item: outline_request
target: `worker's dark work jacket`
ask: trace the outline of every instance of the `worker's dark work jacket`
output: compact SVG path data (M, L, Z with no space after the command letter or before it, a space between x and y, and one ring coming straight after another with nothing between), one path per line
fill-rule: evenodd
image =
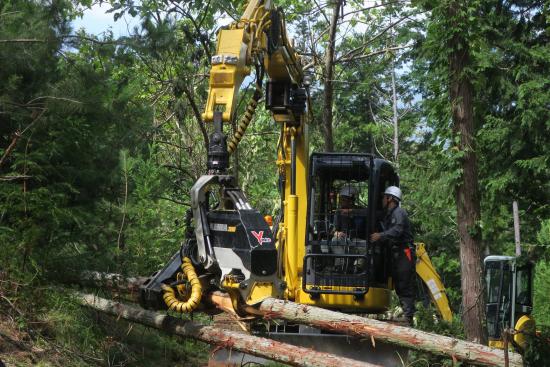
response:
M399 206L396 206L387 213L383 222L383 232L381 232L381 240L385 241L393 246L413 246L413 238L410 227L410 223L406 211Z
M414 288L415 266L415 260L413 240L409 219L405 210L398 206L388 211L383 222L383 232L381 232L381 240L391 247L391 251L392 257L391 261L392 275L394 282L396 292L399 297L405 316L411 321L415 311L415 292Z

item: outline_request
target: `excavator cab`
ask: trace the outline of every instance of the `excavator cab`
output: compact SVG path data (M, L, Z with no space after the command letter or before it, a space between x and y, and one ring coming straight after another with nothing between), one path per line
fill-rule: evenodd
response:
M302 289L313 298L318 297L322 294L350 294L359 299L364 297L371 287L388 288L388 280L390 273L386 246L370 243L369 238L370 234L381 229L378 227L383 215L382 198L385 187L399 184L398 177L390 163L369 154L327 153L313 153L310 157L308 199L308 228L306 240L306 255L304 259L304 272Z
M535 332L535 323L531 316L533 305L532 298L533 264L520 258L509 256L489 256L484 259L485 271L487 300L486 305L487 324L489 341L489 346L504 349L505 345L504 338L505 333L510 333L514 336L509 341L518 349L524 349L526 340L526 334Z

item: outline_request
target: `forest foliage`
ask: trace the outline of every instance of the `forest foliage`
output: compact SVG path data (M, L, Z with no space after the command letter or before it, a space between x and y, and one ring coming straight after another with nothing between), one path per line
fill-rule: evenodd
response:
M191 184L204 172L208 129L199 118L206 100L210 56L215 52L216 31L241 13L245 1L107 0L115 20L128 13L141 21L128 35L116 38L109 30L97 36L72 27L72 23L92 1L46 0L5 0L0 2L0 246L1 307L24 307L21 300L33 290L50 285L62 276L85 269L144 276L158 269L181 244ZM371 152L393 161L397 165L417 241L425 242L433 262L443 278L455 312L460 315L460 273L454 187L461 174L462 153L451 128L446 43L455 32L466 34L472 57L465 74L474 87L474 115L481 212L479 223L470 230L479 232L486 254L514 254L512 200L519 201L523 249L536 264L534 316L539 324L550 326L550 2L545 0L525 1L475 0L464 6L466 23L450 30L443 11L450 0L368 2L348 0L342 10L335 46L332 114L334 151ZM297 49L303 54L311 81L313 123L310 127L311 152L323 150L326 138L322 106L327 77L324 64L332 2L281 0ZM231 165L249 199L262 213L276 215L280 208L275 164L278 128L264 109L260 108ZM24 329L35 319L45 323L53 317L61 323L82 325L91 320L63 321L68 301L62 293L57 298L45 296L36 300L38 312L31 317L18 316ZM399 152L395 157L393 117L399 120ZM245 81L242 95L252 91ZM83 329L73 331L86 340Z

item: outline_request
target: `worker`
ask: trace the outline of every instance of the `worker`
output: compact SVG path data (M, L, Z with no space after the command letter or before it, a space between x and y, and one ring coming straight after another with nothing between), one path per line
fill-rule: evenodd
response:
M359 193L357 188L348 183L340 189L339 196L339 208L334 219L335 230L331 244L331 253L338 255L349 254L362 255L366 255L366 243L362 246L358 245L358 241L361 239L366 240L366 212L365 208L356 203ZM345 272L354 273L360 273L364 271L365 263L364 258L346 259L342 257L334 259L334 267Z
M336 231L334 234L334 239L356 238L359 237L366 239L364 235L366 228L364 215L358 215L358 209L366 209L356 204L356 200L359 195L358 189L349 184L345 184L341 189L339 195L339 208L337 217L335 219Z
M387 245L391 246L391 261L392 277L394 281L396 294L398 295L405 317L411 326L413 323L413 318L415 311L415 301L414 278L415 270L414 247L410 224L407 213L400 205L402 194L400 189L395 186L390 186L385 189L382 205L385 211L385 216L382 225L382 232L378 232L371 234L370 238L371 242L383 241Z

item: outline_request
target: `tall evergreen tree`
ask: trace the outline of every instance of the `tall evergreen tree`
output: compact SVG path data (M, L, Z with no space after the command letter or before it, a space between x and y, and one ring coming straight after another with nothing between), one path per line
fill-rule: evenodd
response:
M543 1L524 2L520 1L505 2L497 1L488 1L483 4L485 42L480 44L477 57L481 59L480 68L482 77L479 81L479 92L476 97L478 118L484 122L478 134L479 143L481 184L484 189L483 212L484 236L487 248L494 253L511 251L513 238L511 209L513 200L519 200L522 226L522 237L524 244L536 244L535 236L540 228L542 221L550 217L550 134L548 101L550 97L548 70L550 70L550 36L548 32L548 3ZM541 254L540 248L536 253Z
M471 40L467 39L469 21L467 18L472 11L467 7L478 5L458 0L454 0L445 5L448 18L447 23L452 28L452 33L446 45L449 49L449 95L451 107L452 127L458 151L461 155L460 164L462 173L455 188L461 268L461 281L463 314L462 318L464 322L465 332L468 339L481 343L486 340L483 323L485 312L484 291L483 282L481 233L479 229L480 209L477 160L474 118L474 91L472 75L468 75L467 69L472 66L470 55L470 44Z
M444 0L436 3L430 2L431 11L424 50L429 70L427 85L436 101L429 101L439 112L434 114L433 127L449 148L456 172L454 186L457 230L460 253L461 272L462 316L467 339L482 342L486 340L483 325L484 315L484 294L481 259L482 253L480 222L480 204L479 197L476 140L477 127L474 118L474 87L477 76L474 72L476 64L471 55L473 46L481 37L474 26L479 19L477 13L478 3L458 0ZM443 91L438 83L443 83Z

